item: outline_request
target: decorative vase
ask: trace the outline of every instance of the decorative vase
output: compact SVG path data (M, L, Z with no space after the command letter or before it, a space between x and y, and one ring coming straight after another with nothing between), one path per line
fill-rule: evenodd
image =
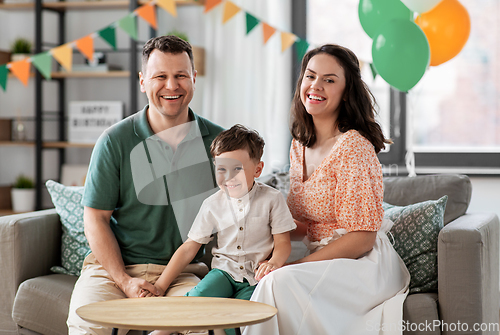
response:
M11 61L13 62L22 60L31 56L30 54L20 53L15 53L11 54Z
M12 188L11 193L12 207L14 212L29 212L35 210L35 189L30 189Z

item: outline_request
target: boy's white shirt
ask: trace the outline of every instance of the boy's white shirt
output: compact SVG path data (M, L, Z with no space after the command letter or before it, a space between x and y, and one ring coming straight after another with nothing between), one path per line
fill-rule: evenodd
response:
M272 251L274 245L273 234L278 234L294 230L296 226L283 196L280 191L256 181L250 192L238 199L228 197L224 191L220 190L204 201L188 235L190 239L202 244L210 242L213 238L213 234L217 232L217 246L213 248L212 268L217 268L230 274L235 281L242 282L244 278L252 285L258 284L253 275L260 262L266 259Z

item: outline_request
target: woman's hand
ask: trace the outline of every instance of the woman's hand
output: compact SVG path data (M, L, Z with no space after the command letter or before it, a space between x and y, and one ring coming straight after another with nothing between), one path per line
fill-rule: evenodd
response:
M297 226L297 228L293 231L290 232L290 234L291 240L296 241L302 241L302 240L307 233L307 226L304 222L294 219L294 221Z
M266 260L267 261L260 262L258 268L255 273L255 280L260 281L264 276L277 269L281 267L271 262Z
M154 285L155 289L156 287L157 294L155 294L146 289L142 289L139 295L139 297L161 297L165 295L165 290L159 286L158 285Z

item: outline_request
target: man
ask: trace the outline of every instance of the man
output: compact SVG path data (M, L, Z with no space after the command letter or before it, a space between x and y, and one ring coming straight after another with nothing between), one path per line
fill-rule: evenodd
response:
M182 243L193 219L189 214L197 212L203 199L215 191L216 186L209 157L209 145L222 128L193 113L188 106L193 96L196 76L191 47L188 43L174 36L161 36L150 40L144 45L140 78L141 91L146 93L149 104L141 111L123 120L106 131L99 139L93 151L86 181L83 200L85 233L92 252L87 256L82 268L82 273L75 286L70 305L68 324L70 334L109 334L111 330L83 321L75 312L78 307L98 301L140 296L142 289L157 293L153 285L175 251ZM165 295L182 295L194 287L200 279L192 273L183 272L170 286Z

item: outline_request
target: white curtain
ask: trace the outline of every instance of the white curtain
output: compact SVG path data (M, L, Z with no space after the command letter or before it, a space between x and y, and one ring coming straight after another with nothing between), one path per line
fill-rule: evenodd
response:
M291 71L291 59L294 46L281 53L281 40L279 31L291 31L291 0L231 0L243 9L223 26L222 21L224 2L204 15L206 64L203 98L203 115L212 121L226 128L239 123L257 130L266 142L263 160L265 164L264 173L285 169L288 162L290 139L288 127L289 121L289 110L292 96ZM278 29L264 46L263 42L262 24L257 25L247 36L245 11Z

